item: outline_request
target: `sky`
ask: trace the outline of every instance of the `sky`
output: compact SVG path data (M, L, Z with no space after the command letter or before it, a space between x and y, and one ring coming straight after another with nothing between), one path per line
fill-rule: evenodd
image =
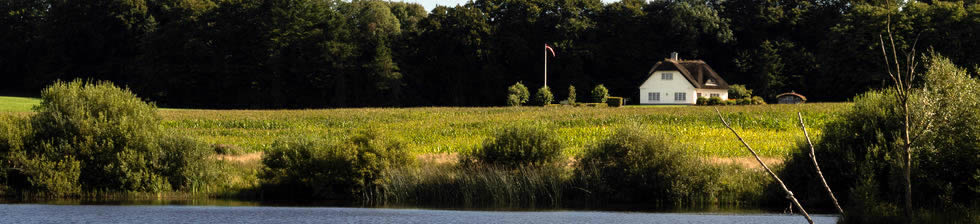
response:
M402 0L408 2L415 2L420 4L425 7L426 11L430 11L438 5L452 6L456 6L458 4L463 4L467 2L467 0ZM615 2L619 0L602 0L602 2L607 3Z

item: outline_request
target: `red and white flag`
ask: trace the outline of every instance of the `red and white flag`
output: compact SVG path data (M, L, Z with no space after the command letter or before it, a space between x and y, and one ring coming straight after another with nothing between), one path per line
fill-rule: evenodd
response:
M545 49L549 51L550 51L554 58L555 57L556 57L555 51L547 44L545 44Z

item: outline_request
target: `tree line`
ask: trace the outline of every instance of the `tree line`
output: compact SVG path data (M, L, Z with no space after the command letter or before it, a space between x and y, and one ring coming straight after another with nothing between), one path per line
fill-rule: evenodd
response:
M843 101L865 91L888 85L877 37L885 31L885 17L891 15L896 44L903 48L929 48L976 73L980 59L980 4L975 1L911 1L896 5L877 0L671 0L657 1L625 0L605 5L599 0L477 0L453 7L440 6L428 11L418 4L372 0L341 1L337 0L9 0L0 2L0 94L30 95L56 80L88 79L106 80L129 87L139 95L168 107L227 108L284 108L398 106L485 106L506 104L507 87L519 81L536 90L542 85L544 43L552 45L559 56L549 60L549 84L560 90L572 84L586 90L603 83L612 95L634 99L651 66L676 51L684 58L705 60L730 83L743 84L768 100L779 93L794 90L814 101ZM554 98L566 98L563 90Z

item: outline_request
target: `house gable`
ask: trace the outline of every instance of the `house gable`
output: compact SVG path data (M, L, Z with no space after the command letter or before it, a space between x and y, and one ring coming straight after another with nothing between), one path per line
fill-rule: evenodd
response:
M687 79L694 88L719 89L728 89L728 83L722 78L709 66L704 61L698 60L685 60L665 59L664 61L658 62L651 69L647 74L651 77L657 71L677 71L686 79ZM645 80L644 85L647 84ZM646 80L649 81L650 77Z
M647 79L641 84L640 88L656 88L659 84L665 82L661 78L661 73L673 73L674 75L673 79L676 80L682 77L679 71L673 70L662 70L658 72L657 71L650 73ZM695 88L695 86L691 85L690 82L687 82L687 85L681 85L684 86L688 86L691 88ZM675 82L669 83L676 86L678 84Z

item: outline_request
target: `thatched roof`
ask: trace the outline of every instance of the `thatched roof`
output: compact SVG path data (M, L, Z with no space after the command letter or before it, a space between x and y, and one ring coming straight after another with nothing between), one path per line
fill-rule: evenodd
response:
M729 89L729 84L722 78L709 66L703 60L677 60L668 58L663 61L657 62L648 73L648 76L657 71L679 71L695 88L714 89Z
M782 93L776 96L777 99L782 97L785 96L794 96L798 97L804 101L808 100L807 99L806 97L800 94L796 93L794 92L796 91L790 91L792 92Z

